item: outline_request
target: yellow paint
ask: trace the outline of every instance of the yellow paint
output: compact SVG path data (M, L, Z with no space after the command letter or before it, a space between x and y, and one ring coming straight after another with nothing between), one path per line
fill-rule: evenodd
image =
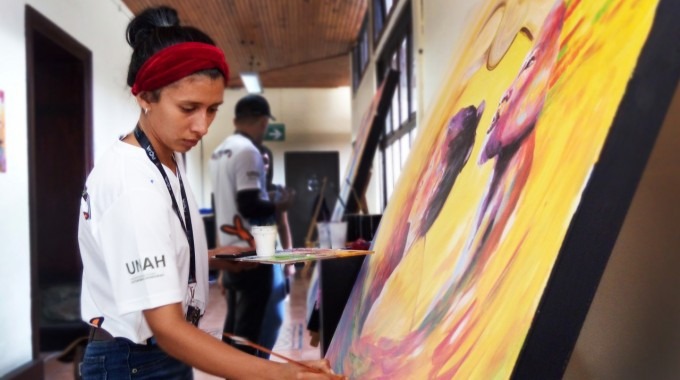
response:
M653 20L656 1L621 0L608 2L583 0L574 7L563 27L561 41L573 32L558 61L559 76L553 71L553 87L549 90L543 111L536 126L534 158L531 172L505 234L491 258L471 282L460 286L453 308L418 349L394 364L403 367L403 379L431 378L435 353L444 336L462 322L456 334L460 346L439 369L439 375L458 365L457 379L492 379L509 377L518 356L571 219L593 166L597 161L611 124ZM373 304L360 335L352 339L370 342L383 338L396 342L406 339L423 321L442 292L452 286L454 268L464 262L464 248L474 229L475 216L492 172L493 160L481 165L477 163L484 138L500 98L514 79L533 42L526 34L518 34L498 65L492 71L480 63L482 50L472 38L460 55L459 64L443 84L439 102L427 117L382 221L362 295L367 293L377 263L394 239L391 232L404 211L402 207L429 158L427 154L445 123L463 107L486 101L486 109L480 122L472 155L459 177L438 219L424 238L415 242L390 277L378 300ZM479 21L470 28L488 46L490 40L488 28L497 28L501 23L494 2L488 1L478 20L490 20L486 25ZM535 13L527 18L532 20L545 15L554 2L538 1ZM369 366L370 360L354 352L357 366ZM369 369L355 368L362 373Z

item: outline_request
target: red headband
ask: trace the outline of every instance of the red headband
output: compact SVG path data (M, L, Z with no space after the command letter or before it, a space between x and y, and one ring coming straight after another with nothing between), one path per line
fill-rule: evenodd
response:
M143 91L153 91L165 86L201 70L216 69L222 72L226 86L229 76L229 69L222 50L213 45L195 42L186 42L170 46L159 51L149 58L138 71L131 91L134 96Z

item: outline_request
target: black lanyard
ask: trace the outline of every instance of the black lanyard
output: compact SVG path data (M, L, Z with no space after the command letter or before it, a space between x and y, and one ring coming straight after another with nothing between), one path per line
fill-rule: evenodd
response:
M179 180L181 197L182 199L184 215L184 221L182 218L169 179L162 166L153 147L147 137L138 125L134 130L134 134L137 140L146 153L148 157L160 172L164 180L172 201L172 207L178 218L187 238L190 249L190 263L189 284L196 283L195 268L195 252L192 225L188 202L181 177L179 167L177 167L177 176Z

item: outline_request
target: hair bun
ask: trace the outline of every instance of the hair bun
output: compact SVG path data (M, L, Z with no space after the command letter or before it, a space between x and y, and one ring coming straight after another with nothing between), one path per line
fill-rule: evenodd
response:
M175 9L165 6L159 6L161 7L151 8L145 10L134 18L129 24L126 31L126 38L129 45L134 48L138 43L153 34L153 31L158 28L180 26L180 21L178 15Z

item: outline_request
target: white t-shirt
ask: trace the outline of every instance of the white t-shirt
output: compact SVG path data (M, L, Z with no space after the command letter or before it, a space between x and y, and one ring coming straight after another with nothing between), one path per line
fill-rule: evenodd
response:
M168 189L158 169L148 158L142 148L118 141L104 153L88 177L82 200L79 227L79 241L81 258L84 266L81 299L81 316L88 323L92 318L104 317L102 327L115 337L123 337L137 343L142 343L153 335L143 316L143 310L181 302L186 313L189 290L188 283L190 256L189 242L173 208ZM196 277L194 297L204 311L208 298L208 257L204 226L180 159L176 156L190 210L195 249ZM183 219L182 201L178 176L164 166Z
M213 153L210 162L210 166L214 195L215 216L217 231L217 242L219 246L231 245L246 247L250 245L245 237L249 236L250 224L238 211L236 200L237 192L250 189L260 189L260 197L264 200L268 200L266 189L266 175L261 153L250 139L240 134L234 134L223 141Z

